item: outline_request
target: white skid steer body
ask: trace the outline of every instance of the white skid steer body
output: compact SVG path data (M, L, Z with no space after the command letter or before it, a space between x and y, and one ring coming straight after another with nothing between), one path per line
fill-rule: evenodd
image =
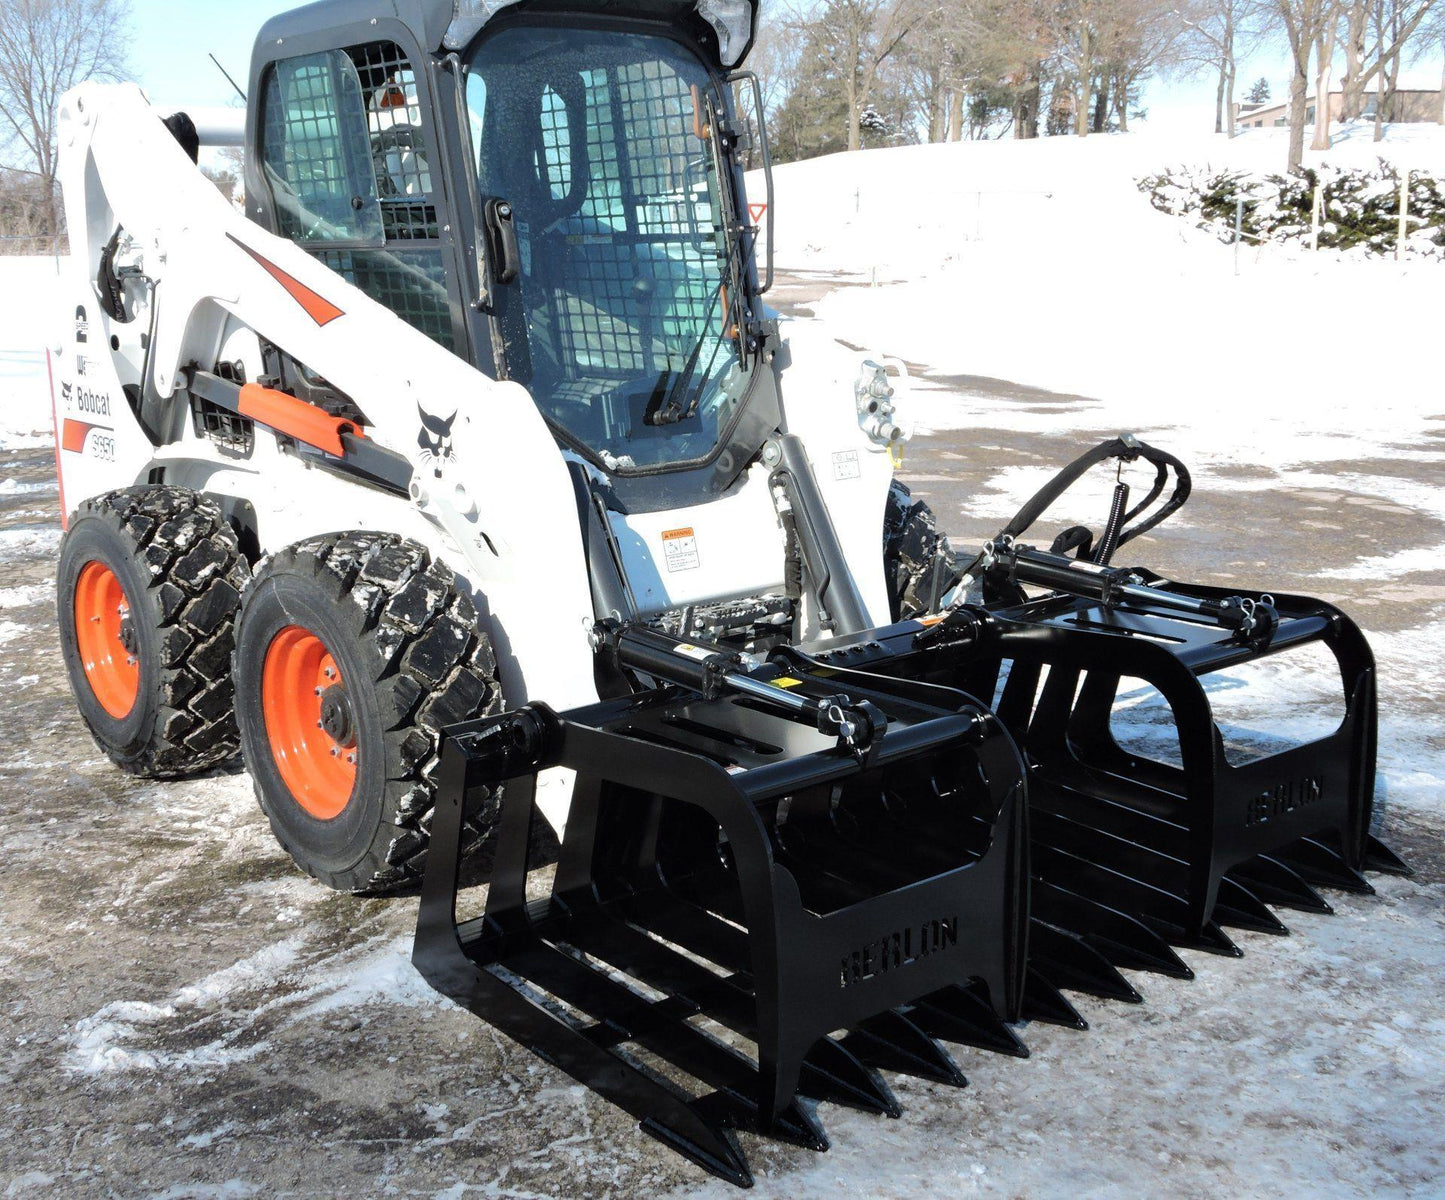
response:
M589 581L571 465L605 484L607 471L560 441L524 385L492 378L417 329L291 240L270 233L235 209L207 179L137 86L85 84L64 96L59 115L61 170L71 242L61 334L50 348L62 509L68 513L88 497L158 479L215 497L253 533L261 557L316 536L354 529L395 533L425 546L465 582L496 649L500 681L508 706L539 699L558 709L596 701L589 632L597 617ZM799 321L767 353L774 386L787 393L779 430L801 440L870 624L890 620L879 537L900 431L881 437L864 401L884 370ZM759 457L722 496L678 506L608 513L612 538L638 617L783 590L784 538L768 463ZM266 376L265 346L278 348L365 412L364 440L410 468L405 497L339 471L332 421L317 446L290 407L269 426L264 405L244 454L208 435L192 415L197 370L236 363L247 380ZM122 293L118 316L101 301L107 269ZM802 598L799 634L817 634L816 607ZM139 416L144 400L156 416L149 431Z

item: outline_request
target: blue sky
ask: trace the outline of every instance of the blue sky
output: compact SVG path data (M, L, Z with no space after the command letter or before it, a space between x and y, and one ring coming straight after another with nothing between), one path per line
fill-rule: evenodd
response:
M214 52L244 89L255 36L263 22L276 13L297 6L284 0L256 4L202 0L178 3L173 0L131 0L133 43L131 59L136 79L157 106L219 105L228 103L235 93L207 56Z
M134 41L132 60L136 77L157 106L214 105L228 104L235 94L206 55L212 51L245 88L252 46L260 25L273 14L296 6L286 0L270 0L259 4L198 0L179 5L173 0L131 0ZM1151 113L1151 124L1212 129L1215 84L1206 72L1191 79L1158 79L1148 84L1143 104ZM1281 49L1258 55L1240 66L1241 94L1260 74L1269 79L1275 99L1284 97L1287 84L1286 56ZM1439 55L1412 68L1409 74L1423 76L1430 86L1439 86Z

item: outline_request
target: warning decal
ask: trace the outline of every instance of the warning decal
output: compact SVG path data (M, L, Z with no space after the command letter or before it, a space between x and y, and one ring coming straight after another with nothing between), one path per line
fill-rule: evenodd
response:
M750 203L748 206L751 219L755 225L761 222L762 218L766 212L768 207L767 203Z
M840 481L860 478L861 473L857 451L846 451L844 452L835 452L832 457L834 479Z
M692 527L663 531L662 538L666 570L671 573L695 569L701 565L694 531Z

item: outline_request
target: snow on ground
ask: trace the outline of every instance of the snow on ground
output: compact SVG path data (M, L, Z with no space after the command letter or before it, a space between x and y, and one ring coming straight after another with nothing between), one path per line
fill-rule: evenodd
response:
M61 317L61 295L58 260L52 256L0 256L0 275L6 290L3 308L4 331L0 338L0 433L0 449L47 446L53 443L53 425L44 345L57 337L56 323ZM0 495L15 494L22 489L12 481L0 479Z
M927 364L934 372L990 377L1101 399L1113 420L1148 437L1185 429L1193 463L1289 463L1416 452L1425 420L1445 411L1437 361L1442 263L1372 261L1268 248L1243 250L1236 276L1234 248L1151 207L1135 185L1138 177L1176 161L1279 170L1284 158L1283 130L1260 130L1236 138L1162 139L1148 134L910 147L841 155L776 168L777 262L791 269L844 271L873 286L839 289L816 306L816 316L848 340ZM1310 157L1342 164L1371 162L1377 155L1445 171L1445 127L1398 126L1377 146L1363 127L1350 128L1333 151ZM923 407L929 428L966 428L988 414L989 404L963 393ZM1068 413L1036 418L1056 430Z

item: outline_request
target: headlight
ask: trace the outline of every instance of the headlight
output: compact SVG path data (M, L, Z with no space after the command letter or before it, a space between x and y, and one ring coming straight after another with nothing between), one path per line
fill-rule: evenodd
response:
M503 9L519 1L517 0L454 0L453 17L444 38L444 47L450 50L462 50L484 25Z
M725 66L734 67L740 59L747 45L751 29L752 7L750 0L698 0L697 11L715 31L718 39L720 61Z

